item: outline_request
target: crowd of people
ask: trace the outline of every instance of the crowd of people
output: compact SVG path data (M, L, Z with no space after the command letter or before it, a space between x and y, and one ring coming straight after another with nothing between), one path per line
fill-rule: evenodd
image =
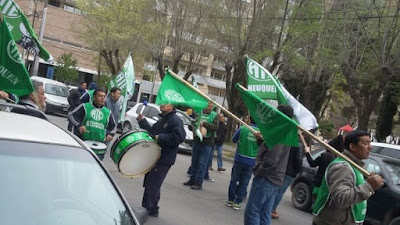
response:
M238 127L231 140L237 144L232 170L225 205L235 210L240 210L243 200L248 196L244 212L244 225L269 225L272 219L279 219L277 208L283 195L294 178L301 168L302 161L301 148L303 148L309 164L314 167L318 165L318 171L313 183L314 187L313 191L315 202L313 209L313 225L340 224L362 224L366 215L367 199L373 195L384 183L383 178L376 174L372 174L365 178L363 174L345 160L327 151L318 158L313 160L308 146L295 147L278 144L271 149L267 147L268 137L263 137L253 119L249 118L249 124L258 133L254 133L245 126ZM115 133L121 105L117 102L121 94L121 90L117 88L110 89L108 93L93 82L89 84L86 91L86 83L82 82L76 90L71 91L68 100L70 107L68 115L68 129L83 140L97 141L107 144L112 140ZM146 208L150 216L159 217L160 190L169 170L176 160L179 144L183 142L186 136L182 120L177 116L175 107L169 103L160 106L161 111L160 118L152 127L140 113L137 118L140 127L147 130L161 148L161 155L156 164L145 176L143 185L145 189L142 202L142 206ZM197 116L198 126L205 128L201 138L195 134L198 128L194 123L192 129L194 133L194 143L189 173L190 179L182 184L194 190L202 190L203 180L212 180L207 172L212 168L213 151L217 150L217 171L224 172L222 157L222 147L227 131L224 114L215 112L213 103L209 102L208 106ZM361 130L355 130L332 139L329 144L359 165L363 165L363 160L368 158L371 147L371 141L370 134ZM46 119L45 115L37 110L45 108L45 99L43 86L36 84L34 92L19 99L18 103L34 110L18 112L19 108L12 109L16 112L28 114ZM276 108L291 119L293 116L293 109L287 105L280 105ZM9 101L18 101L11 93L0 91L0 99L5 99ZM252 175L253 179L249 194L247 188ZM105 152L98 152L98 157L103 160Z

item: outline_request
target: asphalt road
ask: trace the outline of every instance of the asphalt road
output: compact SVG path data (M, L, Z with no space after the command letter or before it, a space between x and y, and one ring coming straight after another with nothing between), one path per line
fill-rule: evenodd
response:
M163 184L161 192L160 209L160 216L157 218L150 217L145 225L200 225L198 224L238 225L243 224L244 212L245 203L242 203L242 209L236 211L224 205L227 195L232 165L231 161L224 161L224 166L228 171L222 172L210 171L210 176L215 179L215 183L203 182L203 190L199 191L190 190L190 187L183 186L182 183L188 180L186 176L186 171L190 164L190 155L178 154L176 162L169 172ZM107 155L103 162L109 170L119 186L132 208L141 205L141 201L144 190L142 186L143 181L143 177L130 179L122 176L118 171L111 159ZM291 203L291 193L289 189L285 194L278 208L280 219L272 221L272 225L286 225L290 224L301 225L310 225L312 220L312 215L301 211L294 208ZM67 118L48 115L49 119L56 124L65 128L67 127ZM213 160L214 168L216 167L216 160Z

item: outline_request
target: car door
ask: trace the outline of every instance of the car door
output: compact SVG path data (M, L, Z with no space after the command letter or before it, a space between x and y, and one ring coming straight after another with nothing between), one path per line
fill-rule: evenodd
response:
M146 117L147 122L151 125L155 124L159 119L158 113L159 115L160 111L158 109L152 106L146 105L148 106L144 106L143 113L141 114L145 117Z
M379 221L383 221L384 217L384 216L390 209L390 205L394 204L393 199L390 194L390 191L387 186L384 186L374 192L376 193L374 194L368 199L367 212L367 217L369 217ZM364 167L367 171L371 173L375 173L380 175L385 179L384 175L383 174L383 169L381 165L377 160L370 158L366 160L365 159L365 163Z

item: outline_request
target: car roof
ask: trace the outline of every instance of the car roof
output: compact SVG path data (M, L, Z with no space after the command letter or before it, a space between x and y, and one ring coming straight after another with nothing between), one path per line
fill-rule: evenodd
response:
M6 139L8 140L23 141L45 143L63 145L71 146L76 147L82 147L68 132L62 129L49 121L31 116L14 113L0 111L0 139Z
M371 145L374 146L389 148L396 149L396 150L400 150L400 146L398 145L389 144L385 143L373 142L371 142Z
M32 79L30 80L38 81L43 83L47 83L57 85L63 86L67 87L68 86L63 83L58 81L45 78L36 76L34 76L30 78Z

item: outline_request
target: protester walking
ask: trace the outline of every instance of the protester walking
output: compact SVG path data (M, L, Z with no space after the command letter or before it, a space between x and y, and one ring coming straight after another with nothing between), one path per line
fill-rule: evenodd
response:
M329 164L323 177L313 209L314 218L313 225L334 225L338 224L347 225L363 224L366 214L367 208L367 199L371 197L377 189L383 186L384 182L381 176L374 174L369 175L366 180L361 172L342 158L338 157ZM362 167L364 159L368 159L371 148L371 138L368 132L360 130L355 130L348 133L345 138L345 145L344 155Z
M222 151L223 143L224 143L227 131L227 126L225 123L225 118L223 113L219 113L218 115L219 119L219 125L214 142L214 147L210 155L210 158L208 164L208 168L213 171L212 163L215 150L217 150L217 167L218 165L217 171L224 171L227 169L223 168Z
M229 187L228 192L228 199L224 204L231 207L235 210L239 210L244 197L246 196L248 183L251 178L252 174L252 170L255 164L255 160L257 155L258 149L257 138L246 126L242 126L234 133L232 140L234 143L238 143L236 151L233 165L231 173L231 178ZM251 118L250 126L255 130L260 131L252 118Z
M270 150L265 143L268 141L268 137L263 137L264 141L261 145L257 156L255 166L253 170L254 176L248 200L247 201L244 217L244 225L270 225L271 221L271 213L275 197L284 180L291 147L281 144L277 144ZM276 108L290 118L293 118L293 109L287 105L280 105Z
M160 199L160 190L163 182L170 168L175 162L179 144L183 142L186 136L182 120L176 115L176 111L173 106L169 104L159 106L162 113L160 115L161 119L152 126L151 127L142 114L138 115L137 119L140 127L147 130L154 138L157 143L161 148L161 155L155 166L145 175L143 186L145 189L142 201L142 206L147 209L149 216L158 217L159 215L159 208L158 203Z

